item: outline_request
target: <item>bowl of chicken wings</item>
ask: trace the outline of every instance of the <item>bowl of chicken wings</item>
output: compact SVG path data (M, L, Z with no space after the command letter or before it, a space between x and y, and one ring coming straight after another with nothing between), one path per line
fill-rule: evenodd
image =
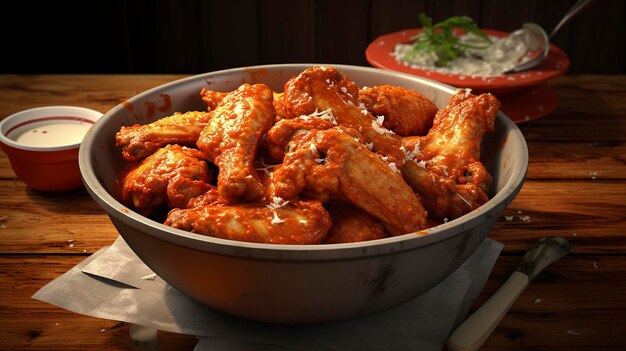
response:
M151 269L178 290L215 309L244 318L277 323L317 323L344 320L383 311L413 299L443 280L463 263L483 241L505 207L514 199L524 182L528 161L527 147L521 132L507 116L499 112L499 101L491 94L478 95L416 76L380 69L343 65L285 64L232 69L197 75L162 85L128 99L105 114L84 140L78 157L85 187L98 204L103 207L126 242Z

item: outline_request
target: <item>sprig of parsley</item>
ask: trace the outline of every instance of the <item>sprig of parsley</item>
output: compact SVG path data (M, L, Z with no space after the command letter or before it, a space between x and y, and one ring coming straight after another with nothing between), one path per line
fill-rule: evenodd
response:
M479 29L472 19L466 16L454 16L434 25L431 19L423 13L419 15L419 19L422 25L423 31L412 38L415 42L408 55L413 57L418 54L425 53L434 53L437 58L434 65L441 67L461 56L465 54L468 49L483 49L487 47L491 44L491 40L483 33ZM464 43L460 42L459 37L453 33L456 28L463 30L466 34L471 33L475 34L479 40L474 43Z

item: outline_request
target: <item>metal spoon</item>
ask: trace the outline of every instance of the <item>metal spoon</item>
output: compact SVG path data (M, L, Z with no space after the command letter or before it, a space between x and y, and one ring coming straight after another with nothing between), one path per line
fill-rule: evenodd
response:
M551 264L563 257L570 249L570 244L566 239L559 237L544 237L535 243L524 255L518 268L496 292L496 293L455 330L448 340L447 344L449 351L470 351L477 350L487 339L501 320L533 278L540 272Z
M527 46L531 48L531 58L527 61L518 65L507 71L504 73L513 73L528 70L537 66L548 56L550 41L559 30L568 22L583 10L589 6L594 0L579 0L565 15L548 36L542 27L534 23L527 23L523 25L523 29L525 36L525 42ZM537 43L539 43L539 49L534 49L531 47Z

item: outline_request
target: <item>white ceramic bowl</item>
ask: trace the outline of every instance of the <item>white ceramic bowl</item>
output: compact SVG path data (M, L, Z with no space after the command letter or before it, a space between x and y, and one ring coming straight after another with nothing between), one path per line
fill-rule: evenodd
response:
M462 264L486 237L502 211L518 193L525 178L528 160L526 143L518 128L502 113L497 116L496 131L486 136L483 147L484 161L493 178L491 198L487 203L463 217L426 230L426 235L408 234L369 242L317 245L275 245L233 241L204 236L171 228L144 217L123 205L116 199L118 170L125 164L115 143L114 136L121 126L149 122L177 111L200 110L205 108L198 94L203 87L221 91L231 91L243 83L261 82L280 92L285 82L313 64L285 64L232 69L194 76L157 87L136 96L106 113L84 140L79 159L83 180L92 197L106 210L115 226L133 250L152 270L177 289L218 310L256 320L284 323L312 323L342 320L381 311L411 300L441 281ZM414 76L386 70L353 66L333 65L360 86L396 85L420 91L442 108L456 89L446 85ZM151 116L149 106L164 106L167 100L169 105Z

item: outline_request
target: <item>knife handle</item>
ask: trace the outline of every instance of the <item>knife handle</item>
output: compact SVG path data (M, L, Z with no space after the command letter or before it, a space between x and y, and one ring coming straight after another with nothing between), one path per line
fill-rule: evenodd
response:
M495 293L477 310L455 330L448 340L447 346L450 351L469 351L478 350L487 339L529 283L529 276L516 270Z

